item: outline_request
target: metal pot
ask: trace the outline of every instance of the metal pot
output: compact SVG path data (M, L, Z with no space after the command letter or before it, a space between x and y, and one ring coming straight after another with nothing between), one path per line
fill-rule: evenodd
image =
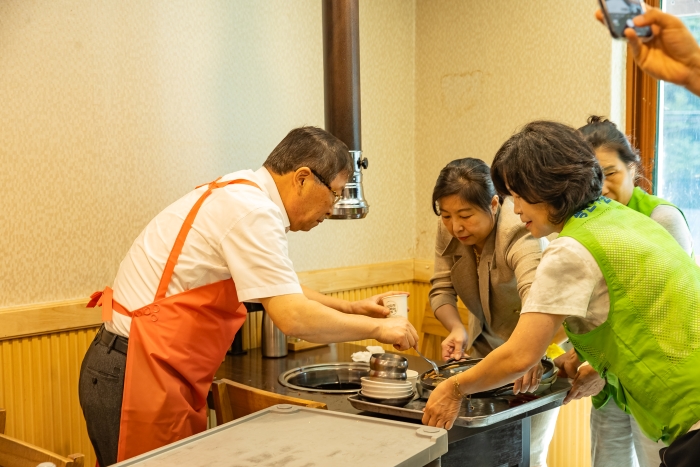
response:
M451 359L445 364L438 367L439 371L439 375L435 375L433 370L425 372L419 377L419 381L424 390L431 391L439 384L452 376L468 370L484 359L465 359L456 361ZM551 359L542 359L543 373L540 384L536 392L539 393L547 389L556 381L557 373L556 368ZM471 398L489 398L513 395L513 383L490 390L473 394Z

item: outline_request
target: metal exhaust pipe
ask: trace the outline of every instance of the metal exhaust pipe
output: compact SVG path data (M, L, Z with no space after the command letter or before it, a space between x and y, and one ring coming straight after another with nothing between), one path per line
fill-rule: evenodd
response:
M343 191L342 197L334 206L330 219L362 219L368 214L369 205L364 198L362 184L362 169L368 169L368 160L362 157L361 142L360 75L359 64L359 13L358 0L322 0L324 71L325 120L326 130L344 142L348 147L354 163L354 172L349 179Z

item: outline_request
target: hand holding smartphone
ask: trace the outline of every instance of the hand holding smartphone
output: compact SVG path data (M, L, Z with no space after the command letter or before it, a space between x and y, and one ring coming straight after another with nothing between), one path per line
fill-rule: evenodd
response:
M646 10L643 1L639 0L598 0L606 24L613 38L620 39L625 39L624 30L627 28L633 28L640 38L648 38L652 37L652 32L650 26L638 27L634 26L633 19L637 16L644 14Z

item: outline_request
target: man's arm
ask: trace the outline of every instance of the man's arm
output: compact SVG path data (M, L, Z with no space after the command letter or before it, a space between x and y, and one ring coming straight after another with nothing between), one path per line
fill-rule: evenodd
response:
M351 314L351 302L346 300L341 299L328 296L302 285L303 294L307 298L322 304L328 307L346 314Z
M376 319L365 316L357 316L340 313L314 300L310 300L302 294L289 294L260 299L273 321L285 334L294 336L312 342L325 343L342 342L366 339L375 339L383 343L391 344L400 351L416 346L418 341L418 334L414 327L405 318Z
M365 299L354 301L349 301L325 295L321 293L302 285L302 289L305 296L309 299L320 303L328 307L347 314L353 314L364 315L377 318L384 318L390 316L390 310L383 305L383 298L387 296L401 294L408 294L407 292L401 291L391 291L369 297Z

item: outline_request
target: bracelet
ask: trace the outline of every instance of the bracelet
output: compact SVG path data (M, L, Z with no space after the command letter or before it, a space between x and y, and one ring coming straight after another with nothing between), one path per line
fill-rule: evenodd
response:
M465 395L461 393L460 389L459 388L459 383L455 374L454 376L449 379L453 379L453 392L455 397L459 399L461 399L465 397Z

